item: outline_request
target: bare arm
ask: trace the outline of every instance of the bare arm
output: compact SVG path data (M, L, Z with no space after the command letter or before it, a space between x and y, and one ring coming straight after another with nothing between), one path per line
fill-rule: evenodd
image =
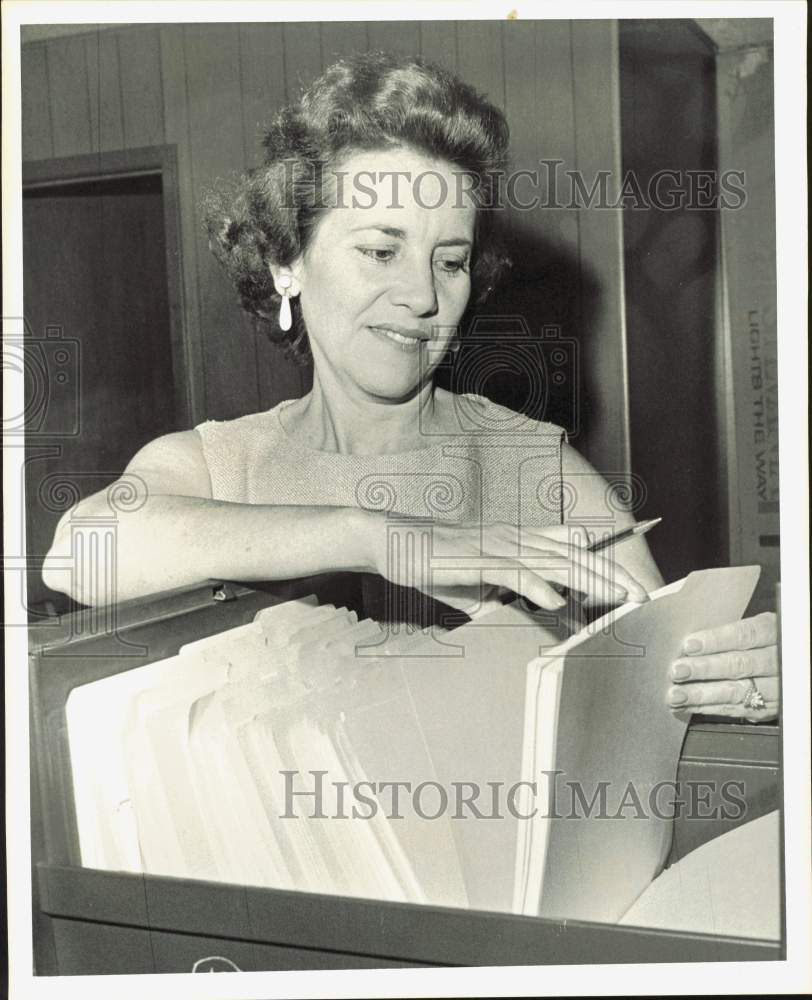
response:
M133 459L117 484L82 501L61 519L42 572L46 585L86 604L134 598L158 591L200 583L210 578L247 580L288 579L330 571L372 568L362 547L363 531L375 514L346 508L240 504L214 500L200 439L195 430L168 435L148 444ZM92 536L113 513L115 517L115 593L100 593L99 574L89 557ZM110 506L117 485L132 491L126 505Z
M462 608L471 603L469 590L483 582L515 589L543 607L554 608L563 602L549 582L568 584L575 572L584 589L597 599L623 600L642 586L655 587L659 578L644 545L628 545L628 556L648 572L626 571L624 562L588 554L568 542L566 526L535 531L521 542L526 556L517 559L519 528L505 524L435 524L433 544L440 561L428 571L420 559L406 572L401 560L390 561L384 513L353 508L240 504L214 500L199 435L194 431L164 436L148 445L133 458L119 483L84 500L62 518L42 573L47 585L85 604L109 603L218 578L247 581L297 578L332 571L373 571L395 582L420 588ZM94 555L94 541L113 515L115 519L115 546L102 557L115 563L115 574ZM596 496L603 494L602 478L573 451L569 461L576 472L588 471ZM134 492L128 504L113 508L110 499L117 486L128 486ZM470 559L480 563L482 554L492 557L484 567L465 568ZM102 585L114 578L114 590Z

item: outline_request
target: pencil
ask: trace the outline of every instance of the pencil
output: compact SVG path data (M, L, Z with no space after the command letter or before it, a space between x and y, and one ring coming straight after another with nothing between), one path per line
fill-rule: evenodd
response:
M615 544L627 538L644 534L661 522L663 518L659 517L641 522L616 531L597 539L587 547L588 551L596 552ZM586 623L584 617L577 617L581 607L581 600L575 598L565 613L565 621L572 632L577 631ZM497 597L492 597L484 601L477 609L466 611L472 618L479 618L502 606L503 600ZM560 584L550 583L554 590L562 596L574 596L568 588Z
M588 551L595 552L600 551L629 537L642 535L661 522L663 518L659 517L644 521L622 529L598 539L587 547Z
M616 531L597 539L587 547L588 551L598 552L627 538L642 535L661 522L663 518L659 517L641 522ZM564 621L571 632L577 632L587 623L585 618L583 605L586 595L579 597L567 588L553 583L552 587L564 597L571 596L575 599L568 602L567 608L562 612Z

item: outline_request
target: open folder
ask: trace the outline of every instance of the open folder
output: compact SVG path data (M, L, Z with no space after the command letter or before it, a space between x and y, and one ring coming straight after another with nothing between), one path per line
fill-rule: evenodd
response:
M439 638L429 633L389 635L376 623L308 597L262 610L253 623L183 647L177 656L73 689L66 708L82 863L87 866L364 897L616 922L657 875L669 851L677 762L689 716L667 707L668 669L688 633L741 618L758 578L758 567L699 571L653 594L650 603L622 606L562 642L552 637L548 616L532 614L516 603L503 606Z

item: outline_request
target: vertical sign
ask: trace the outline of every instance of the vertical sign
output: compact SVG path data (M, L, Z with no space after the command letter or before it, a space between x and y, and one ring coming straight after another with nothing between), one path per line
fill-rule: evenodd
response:
M764 569L751 609L755 611L773 609L776 582L780 577L779 538L778 407L773 92L773 52L770 44L761 44L718 54L719 173L735 179L745 192L739 199L728 198L729 207L722 211L723 302L726 343L726 409L731 560L733 564L759 563Z

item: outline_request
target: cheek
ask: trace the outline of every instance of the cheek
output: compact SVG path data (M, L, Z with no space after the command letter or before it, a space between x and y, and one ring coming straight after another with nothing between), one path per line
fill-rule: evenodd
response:
M378 273L366 265L352 252L337 252L321 259L317 274L309 284L321 313L334 317L337 313L346 316L356 314L368 306L386 291L387 279L382 267Z
M465 275L446 281L439 293L439 300L440 308L444 316L459 318L465 310L471 294L471 283L469 275Z
M354 328L367 309L374 305L382 291L381 282L370 280L369 276L359 271L352 260L337 260L333 259L328 266L319 267L317 275L310 273L302 288L301 305L304 319L310 333L316 338L327 340L334 345L340 342L349 331Z

